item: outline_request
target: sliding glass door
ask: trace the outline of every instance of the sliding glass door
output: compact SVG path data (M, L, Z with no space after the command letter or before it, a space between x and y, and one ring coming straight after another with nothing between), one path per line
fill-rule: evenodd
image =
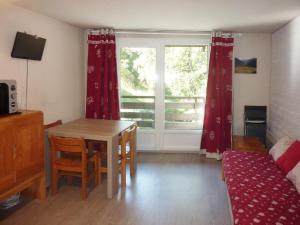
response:
M165 68L164 72L165 82L164 92L165 104L165 129L180 130L198 130L202 128L204 103L207 78L208 52L208 46L204 45L199 45L191 46L187 45L177 46L165 46Z
M123 119L136 121L139 128L146 129L148 128L153 129L155 128L155 88L156 66L156 48L142 48L122 47L120 50L120 63L121 105L121 118Z
M162 38L158 37L154 38L139 38L117 37L117 48L118 68L121 102L121 119L137 121L138 127L138 150L163 151L196 151L199 149L200 137L202 130L208 66L209 38L200 37L199 39L195 38L176 37Z

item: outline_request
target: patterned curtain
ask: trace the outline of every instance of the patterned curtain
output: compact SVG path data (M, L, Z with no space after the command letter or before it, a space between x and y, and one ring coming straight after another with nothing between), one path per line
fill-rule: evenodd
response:
M233 37L231 34L219 32L212 33L212 42L211 47L209 69L205 110L203 130L201 144L201 150L205 152L208 158L209 157L220 159L221 154L226 150L231 148L232 122L232 64L233 42Z
M102 29L98 31L92 31L88 36L88 57L87 80L86 112L86 118L105 119L109 119L116 120L120 119L119 98L117 74L116 57L115 35L113 29Z

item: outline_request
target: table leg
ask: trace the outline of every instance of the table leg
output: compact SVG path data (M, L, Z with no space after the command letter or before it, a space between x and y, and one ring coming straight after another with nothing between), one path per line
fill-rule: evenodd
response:
M131 154L130 157L130 172L131 176L135 176L137 164L137 159L136 142L136 129L130 141L130 149L131 147L130 154Z
M117 135L110 138L112 139L107 140L107 169L108 167L107 174L107 194L108 198L113 198L116 193L117 193L119 186L119 179L118 174L119 176L119 172L118 157L119 159L118 152L118 142L119 136Z

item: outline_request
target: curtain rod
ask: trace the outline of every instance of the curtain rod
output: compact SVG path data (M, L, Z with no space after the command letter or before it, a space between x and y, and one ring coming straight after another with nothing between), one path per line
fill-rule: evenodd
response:
M126 35L174 35L193 36L211 36L212 32L213 31L201 31L181 30L163 30L145 29L116 29L114 30L115 34ZM87 32L90 33L98 33L102 28L90 28L92 29L87 29ZM234 32L233 33L229 32L228 34L232 33L234 37L237 37L242 36L242 33L238 33ZM109 29L113 29L111 28L106 28Z
M145 29L115 29L115 33L118 34L122 34L127 35L125 34L140 35L178 35L197 36L201 35L206 36L211 36L211 32L209 31L198 31L180 30L163 30ZM98 31L102 29L100 28L94 28L92 29L88 29L87 31L92 33L95 32L100 32Z
M201 35L206 36L210 36L211 34L211 32L207 31L198 31L180 30L156 30L138 29L116 29L115 32L117 34L138 34L163 35L184 35L193 36L193 35L197 36Z

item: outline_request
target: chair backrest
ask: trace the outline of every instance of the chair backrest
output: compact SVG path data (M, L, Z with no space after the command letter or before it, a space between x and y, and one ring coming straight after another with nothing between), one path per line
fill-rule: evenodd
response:
M73 158L74 158L75 155L77 159L81 159L82 163L86 165L87 157L87 155L85 145L85 140L82 138L69 138L53 136L51 136L53 135L49 136L50 143L52 155L52 162L58 162L61 160ZM58 158L58 153L63 153L61 154L60 154L60 158Z
M62 120L57 120L57 121L44 125L44 129L46 129L60 125L62 125Z
M134 147L133 146L134 136L135 138L136 133L137 125L135 124L133 125L124 131L122 132L121 137L121 152L124 151L126 152L126 144L128 143L130 144L130 148Z

